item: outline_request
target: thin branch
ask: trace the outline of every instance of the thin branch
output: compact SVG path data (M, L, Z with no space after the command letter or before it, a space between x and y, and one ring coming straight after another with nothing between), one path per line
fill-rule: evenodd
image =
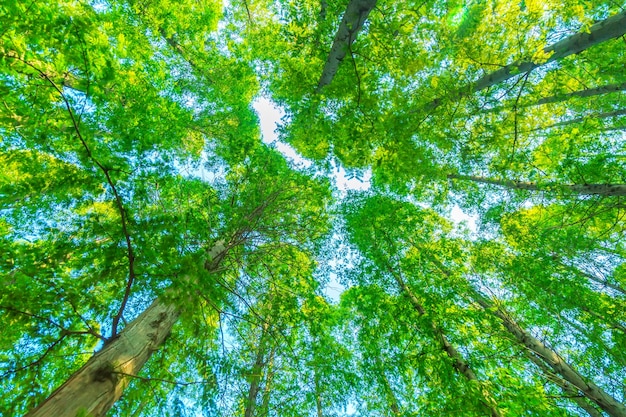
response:
M132 245L130 236L127 225L127 218L121 197L109 173L110 169L101 164L93 155L90 149L80 131L78 121L75 116L69 101L63 92L51 78L43 71L26 61L18 57L11 55L7 55L7 57L19 60L34 70L58 92L63 101L68 112L76 134L85 150L88 157L104 174L107 182L113 192L118 210L120 214L121 223L127 248L127 255L129 262L129 276L126 285L122 302L117 314L114 316L111 333L111 337L117 336L117 328L122 315L129 298L131 289L136 277L134 269L135 254Z

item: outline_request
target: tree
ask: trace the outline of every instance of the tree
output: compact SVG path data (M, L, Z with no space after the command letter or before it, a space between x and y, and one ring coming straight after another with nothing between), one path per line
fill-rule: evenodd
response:
M221 416L402 416L406 415L535 416L625 415L626 323L625 182L623 39L626 15L618 3L582 3L576 0L521 1L257 1L227 2L105 0L92 2L58 0L0 5L0 264L0 391L0 415ZM261 96L284 110L276 142L262 136L253 106ZM344 191L336 170L363 181L364 191Z

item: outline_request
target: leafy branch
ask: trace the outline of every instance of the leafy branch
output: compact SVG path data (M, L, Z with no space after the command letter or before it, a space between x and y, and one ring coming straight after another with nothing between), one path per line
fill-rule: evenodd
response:
M124 294L120 307L113 319L111 333L111 337L117 336L117 329L130 295L131 289L136 277L134 269L135 254L128 229L128 220L126 212L124 208L122 199L110 175L111 169L105 166L96 159L88 145L79 128L79 123L72 109L72 105L62 90L48 75L48 74L22 58L12 55L5 55L9 58L18 60L34 70L57 91L63 102L71 119L74 130L84 149L88 158L102 171L114 195L115 201L120 215L121 223L127 249L127 257L129 261L129 276L125 287Z

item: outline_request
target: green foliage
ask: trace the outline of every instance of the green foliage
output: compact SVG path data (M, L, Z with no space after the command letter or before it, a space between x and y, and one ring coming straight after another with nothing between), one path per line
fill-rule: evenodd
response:
M626 356L625 177L623 35L550 63L550 45L593 30L592 24L622 11L617 3L567 1L378 1L328 86L316 88L347 2L325 1L80 1L60 0L43 2L6 2L0 5L0 351L0 416L22 415L36 407L157 298L176 306L180 316L166 341L153 354L109 413L115 416L197 415L218 416L410 416L427 415L578 416L584 413L579 400L597 406L581 387L564 386L558 369L539 367L496 313L504 313L607 394L624 403ZM286 111L278 128L279 146L264 144L252 103L262 93ZM334 167L372 171L369 191L344 193L334 188ZM302 170L277 150L286 142L312 163ZM511 78L476 92L476 85L507 67ZM613 184L615 192L602 194L585 191L591 184ZM345 287L337 302L325 295L338 280ZM472 216L467 228L451 215L460 209ZM525 73L525 62L537 67Z

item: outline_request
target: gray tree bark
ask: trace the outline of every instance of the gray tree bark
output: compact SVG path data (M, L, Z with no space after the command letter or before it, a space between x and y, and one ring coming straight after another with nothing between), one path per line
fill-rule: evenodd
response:
M452 179L466 180L480 183L494 185L507 188L534 191L552 191L557 190L574 194L585 195L616 196L622 196L626 195L626 184L577 184L569 185L555 184L539 185L535 183L507 180L499 180L476 176L466 175L449 174L447 178Z
M561 388L564 394L582 409L591 417L602 417L602 413L590 404L578 390L566 381L555 374L542 360L532 353L528 352L527 357L538 367L539 367L548 380Z
M442 349L452 361L453 367L469 381L473 381L480 382L476 375L469 365L462 356L449 341L442 328L437 325L433 320L430 324L434 334ZM411 303L420 316L426 313L425 309L421 303L413 293L406 283L402 276L389 267L388 271L392 274L401 290L407 295ZM489 410L491 417L501 417L502 415L496 406L492 405L495 401L483 392L483 398L481 401L485 407Z
M347 7L335 36L331 50L328 56L317 87L316 92L318 92L325 86L330 84L336 73L350 46L354 41L358 33L362 28L369 14L376 4L376 0L350 0Z
M568 56L577 54L593 46L608 40L622 36L626 33L626 10L599 22L590 27L590 32L580 32L545 48L544 52L552 55L544 62L520 61L509 64L491 73L487 74L464 88L453 92L446 98L436 98L424 106L419 110L432 110L440 106L446 100L458 100L471 94L488 88L517 76L522 75L536 68L551 62L559 60Z
M591 381L586 379L577 372L571 365L566 362L553 350L549 348L542 342L525 330L504 311L475 291L473 295L474 300L486 311L500 319L507 331L513 335L517 341L548 365L552 369L554 373L577 389L588 399L599 406L602 410L612 417L626 417L626 406L618 401L604 390Z

